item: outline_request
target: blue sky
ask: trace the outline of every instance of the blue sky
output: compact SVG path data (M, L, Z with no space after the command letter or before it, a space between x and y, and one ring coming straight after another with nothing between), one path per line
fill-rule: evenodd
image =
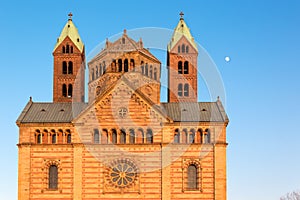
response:
M299 158L300 148L300 133L298 128L300 105L300 61L300 2L296 0L284 1L265 0L239 1L235 0L221 1L180 1L176 0L156 1L94 1L72 0L62 1L19 1L1 1L0 11L1 43L1 66L2 74L0 87L1 91L0 118L2 143L0 147L2 162L0 166L0 199L17 199L17 150L18 130L15 121L31 95L35 101L52 101L52 51L57 38L66 22L68 13L72 11L74 15L73 19L86 46L87 53L108 37L121 32L125 28L129 30L137 28L154 27L173 29L177 25L180 11L185 12L185 19L196 41L205 48L214 61L222 77L226 93L226 110L231 120L227 130L228 136L228 200L274 200L288 192L300 188L300 162ZM210 100L199 91L200 101ZM224 56L230 56L232 60L227 64L224 60Z

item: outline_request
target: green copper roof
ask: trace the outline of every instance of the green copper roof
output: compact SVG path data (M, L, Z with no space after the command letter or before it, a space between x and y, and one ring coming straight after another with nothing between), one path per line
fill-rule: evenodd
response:
M54 48L54 52L58 46L63 42L66 37L69 37L75 45L80 51L81 52L83 51L84 45L81 39L77 29L73 22L72 23L72 19L69 19L65 26L64 27L60 35Z
M183 18L180 18L180 20L173 33L172 38L169 44L168 45L168 51L172 50L173 48L182 37L185 36L186 38L192 45L198 51L196 43L194 42L194 38L192 36L190 32L190 30L186 24Z

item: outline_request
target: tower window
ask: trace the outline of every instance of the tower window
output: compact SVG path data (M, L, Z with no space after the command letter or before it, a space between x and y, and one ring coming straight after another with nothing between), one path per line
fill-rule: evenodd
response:
M70 46L70 52L73 53L73 46Z
M67 97L67 88L66 84L63 84L62 87L62 93L63 97Z
M70 132L67 136L67 143L70 144L71 142L71 136Z
M49 189L57 189L58 187L58 167L55 165L51 165L49 168L49 186L48 184Z
M135 63L134 59L131 59L130 62L130 66L132 71L135 71Z
M70 47L67 43L66 48L66 53L70 53Z
M185 45L183 43L181 49L183 54L184 52L185 54Z
M103 73L103 69L101 63L99 67L99 71L100 77Z
M189 143L193 144L194 142L195 144L195 130L193 129L190 130L189 139Z
M190 62L186 61L184 63L184 74L188 74L189 72L189 63Z
M182 92L183 88L183 87L181 83L179 84L178 85L178 96L181 97L182 97L182 94L183 90Z
M66 49L64 45L62 48L62 53L65 53L66 51Z
M207 144L211 143L211 136L210 129L206 129L205 131L204 138L204 143Z
M174 139L174 143L180 143L180 133L178 129L175 130Z
M187 97L189 96L189 84L186 83L184 86L184 96Z
M118 61L118 71L121 72L123 71L122 66L122 60L120 58Z
M103 62L103 74L107 73L106 72L106 65L104 60Z
M182 47L178 46L178 53L180 53L180 48Z
M151 80L153 77L153 68L151 64L150 66L150 72L149 72Z
M107 129L103 129L101 135L101 143L103 144L107 144L108 142L108 130Z
M139 128L141 129L138 129L138 143L144 143L144 133L143 129Z
M188 166L187 175L188 178L187 183L187 188L192 190L194 189L198 189L198 171L197 167L193 164L192 164Z
M72 97L73 92L73 88L72 84L69 84L68 87L68 97Z
M67 62L65 61L63 61L62 66L62 70L63 74L67 74Z
M182 74L182 61L179 61L178 64L178 74Z
M94 68L93 70L92 68L91 77L92 81L95 80Z
M187 129L185 129L183 130L182 139L182 143L187 143L188 136Z
M52 144L56 144L57 142L57 134L53 133L55 134L52 134Z
M147 129L146 138L146 143L153 143L153 133L151 129Z
M189 53L189 46L187 44L186 49L186 53Z
M71 61L69 61L68 66L68 74L73 74L73 62Z
M38 144L42 144L42 134L38 134L37 138L37 142Z
M96 66L96 80L99 76L99 73L98 66Z
M144 63L145 62L141 61L141 71L143 75L145 70L144 67Z
M125 59L124 64L124 71L127 72L128 72L128 59Z
M126 134L125 130L122 129L121 131L120 138L120 142L121 144L125 144L126 142Z
M94 142L95 144L99 144L100 139L99 138L99 130L98 129L94 129Z
M148 76L148 63L146 63L145 66L145 75Z
M154 80L157 80L157 68L154 68Z

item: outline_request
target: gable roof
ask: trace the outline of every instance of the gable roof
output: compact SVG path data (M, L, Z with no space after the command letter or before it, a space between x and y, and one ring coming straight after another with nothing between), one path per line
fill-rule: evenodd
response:
M85 103L44 103L46 102L40 103L35 103L30 100L27 104L22 112L16 122L17 124L22 123L70 123L74 117L75 117L88 105Z

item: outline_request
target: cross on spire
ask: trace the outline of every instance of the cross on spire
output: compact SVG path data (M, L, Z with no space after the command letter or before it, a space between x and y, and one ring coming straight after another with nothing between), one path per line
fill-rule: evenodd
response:
M180 19L183 19L184 13L181 11L179 15L180 15Z
M71 11L68 15L69 16L69 20L72 20L72 17L73 15Z

